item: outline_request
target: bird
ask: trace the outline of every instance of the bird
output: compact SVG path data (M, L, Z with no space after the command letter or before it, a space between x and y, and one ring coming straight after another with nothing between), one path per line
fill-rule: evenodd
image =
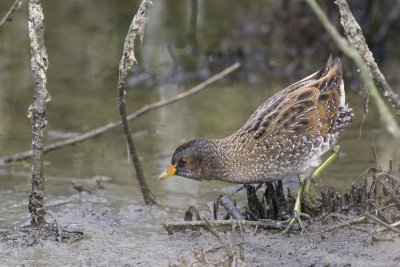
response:
M187 141L177 147L173 155L167 170L160 175L159 180L175 175L200 181L220 180L233 183L244 184L260 183L281 180L289 177L298 176L300 181L300 187L292 217L286 230L297 220L302 228L300 216L309 216L301 212L301 199L306 181L320 164L322 156L329 151L336 148L340 135L346 127L350 125L354 115L352 110L346 103L341 59L331 55L327 61L325 67L280 91L264 102L250 117L239 130L222 139L212 139L198 138ZM335 150L336 156L339 150Z

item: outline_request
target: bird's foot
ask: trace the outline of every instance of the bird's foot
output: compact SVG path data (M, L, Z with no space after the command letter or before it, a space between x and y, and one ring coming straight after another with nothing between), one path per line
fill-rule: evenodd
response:
M288 223L287 227L285 229L282 233L287 234L291 229L297 220L302 230L304 229L300 218L302 216L307 218L311 218L308 214L304 213L301 212L301 201L303 197L304 190L307 182L307 177L303 174L298 175L300 187L296 199L293 212L293 216L284 223Z
M299 224L303 232L304 228L302 222L300 218L300 217L311 218L311 216L305 213L303 213L300 211L293 210L293 216L289 219L284 222L288 224L284 231L282 231L282 234L287 234L292 228L295 222L298 221Z

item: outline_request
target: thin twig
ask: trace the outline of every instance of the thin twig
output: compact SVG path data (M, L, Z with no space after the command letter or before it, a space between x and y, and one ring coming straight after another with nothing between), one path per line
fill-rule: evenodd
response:
M238 243L239 248L239 252L240 260L244 262L245 261L244 254L244 247L243 249L244 237L243 230L241 226L239 220L238 222L237 220L233 222L233 226L232 231L235 232L236 230L236 223L238 223L240 232L240 239Z
M143 106L143 107L127 116L127 120L130 121L138 118L152 110L158 109L163 107L177 102L185 98L193 95L197 93L211 84L223 78L229 74L236 70L240 67L240 63L235 63L221 72L214 75L201 83L190 89L165 100L159 101ZM89 139L100 135L110 130L118 127L122 125L121 119L118 121L112 122L100 127L75 137L57 142L46 146L43 148L43 152L45 153L70 145L85 141ZM7 156L0 157L0 166L14 161L29 159L28 158L32 157L32 150L26 151Z
M368 213L366 213L365 216L370 219L393 231L399 234L400 234L400 230L399 230L384 222L378 218Z
M13 4L12 4L10 8L5 15L1 20L0 23L0 28L6 22L10 22L12 21L12 17L15 11L19 9L23 2L23 0L15 0Z
M340 224L334 226L324 231L325 232L330 232L337 229L342 228L346 226L350 226L357 223L361 223L365 222L366 218L366 214L368 214L369 213L365 213L365 214L357 216L351 219L347 220ZM400 205L396 203L397 204L393 204L378 208L377 207L374 211L376 212L378 210L382 211L385 209L398 206Z
M362 33L362 30L359 24L358 24L351 11L346 0L336 0L335 3L339 8L340 13L341 17L340 21L345 31L346 36L348 41L355 47L361 56L367 68L368 73L374 80L382 92L384 97L393 105L393 107L400 111L400 98L398 94L394 93L391 87L387 82L384 76L381 72L379 68L374 59L373 55L368 46Z
M383 181L381 180L380 182L382 185L386 190L392 197L391 201L392 200L393 200L399 204L400 206L400 199L399 199L397 194Z
M232 258L233 256L231 249L228 246L220 234L216 229L214 226L214 222L215 221L211 222L207 219L205 217L201 218L204 220L207 226L209 231L217 238L225 252L228 256ZM232 225L232 221L230 221L231 223Z
M44 201L45 187L45 180L43 176L43 135L47 122L45 118L46 108L46 103L51 101L51 97L46 88L47 80L46 73L48 66L48 58L44 42L44 17L40 0L29 0L29 35L31 50L31 65L34 81L34 93L33 102L28 109L27 117L31 119L32 129L32 142L33 158L31 179L32 187L32 191L29 200L29 210L31 214L31 226L41 226L46 224L45 217Z
M342 228L346 226L351 226L352 224L361 223L365 222L366 218L363 214L362 216L357 216L340 224L334 226L329 228L323 232L330 232L335 230L338 229Z
M203 266L209 266L210 264L207 259L206 253L207 252L203 250L205 249L202 249L198 252L200 253L195 254L195 259L196 259L195 263L200 263L202 267ZM190 266L195 266L194 264Z
M146 205L153 205L157 204L153 195L145 179L143 171L138 154L137 155L135 144L128 124L125 100L126 91L125 91L128 72L136 61L134 50L136 37L139 35L142 41L147 18L147 8L153 3L148 0L143 0L141 3L137 12L133 19L127 34L124 45L123 52L119 67L118 92L118 105L124 132L127 142L132 162L136 172L136 177L139 183L142 194Z
M203 221L185 221L181 222L174 222L164 223L163 226L171 236L175 231L182 232L187 229L196 230L203 229L207 229L207 224ZM281 231L285 229L286 225L285 222L264 219L260 221L237 220L237 222L240 226L240 227L244 226L257 228L268 230L277 230ZM213 220L214 227L219 228L217 229L225 230L233 226L230 220ZM297 226L293 228L300 229Z
M329 20L327 16L315 0L305 0L312 9L328 33L332 38L335 42L339 49L356 64L360 71L360 75L370 92L371 97L373 98L378 108L379 115L381 120L385 122L387 130L395 137L400 137L400 129L396 121L390 112L387 106L380 95L378 90L365 65L362 58L356 49L344 38L343 38Z
M392 227L395 227L400 226L400 221L398 221L389 225ZM375 232L381 232L388 229L389 228L382 228L380 229L379 229Z
M236 224L231 217L232 227L231 235L232 247L233 255L237 255L238 253L237 254L237 249L236 232Z
M375 212L382 218L383 218L385 222L389 223L393 223L390 220L383 211L382 209L378 208L374 202L375 201L369 200L368 199L369 205L373 207Z
M398 183L400 183L400 178L398 177L392 176L394 175L386 174L386 177L391 179Z

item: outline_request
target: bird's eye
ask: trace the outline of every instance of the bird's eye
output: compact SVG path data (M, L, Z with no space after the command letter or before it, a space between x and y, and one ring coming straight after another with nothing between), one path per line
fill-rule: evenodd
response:
M183 166L186 164L186 159L181 159L178 161L178 165Z

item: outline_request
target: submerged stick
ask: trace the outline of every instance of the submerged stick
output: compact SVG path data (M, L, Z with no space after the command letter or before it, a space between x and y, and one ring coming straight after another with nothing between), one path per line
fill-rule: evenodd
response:
M119 65L118 94L118 101L119 111L125 136L127 140L129 151L136 173L136 177L139 183L144 200L146 205L155 205L156 203L155 199L145 179L138 154L137 155L135 144L128 123L125 100L125 93L127 73L136 62L134 51L136 37L139 35L142 41L147 18L147 9L152 3L148 0L143 0L140 5L138 10L132 21L125 40L124 45L122 58Z
M0 23L0 27L3 26L4 23L8 21L12 21L12 17L15 11L19 9L23 2L23 0L15 0L13 4L12 4L10 8L5 15L1 20Z
M229 198L229 197L221 195L218 199L217 202L221 204L232 218L236 220L244 220L244 218L240 213L240 212L237 208L232 202Z
M400 137L400 129L396 121L390 112L387 106L380 95L378 90L373 80L369 74L365 65L358 51L343 37L339 33L329 20L327 16L315 0L306 0L306 1L320 21L328 33L332 38L335 42L338 48L348 57L356 64L360 71L360 76L366 85L370 92L371 96L377 105L380 118L386 125L387 130L395 137Z
M207 223L202 220L198 221L192 221L176 222L164 223L163 226L171 236L175 232L183 232L187 229L193 230L208 229ZM241 226L253 227L255 228L269 230L277 230L281 231L285 229L287 223L273 220L262 219L264 220L259 221L237 220L236 222ZM217 229L226 230L232 227L232 220L213 220L213 226ZM299 229L296 225L294 228Z
M43 134L47 122L45 118L46 107L46 103L50 101L51 97L46 88L47 81L46 74L48 63L48 58L44 42L44 17L40 0L29 0L29 35L31 51L31 65L35 84L33 101L28 110L27 117L31 119L32 129L32 142L33 158L31 178L32 190L29 200L29 210L31 214L31 225L36 227L46 225L45 216L44 202L45 186L45 180L43 176Z
M127 116L127 120L130 121L140 117L148 112L177 102L185 98L197 93L211 84L223 78L240 67L240 63L236 63L231 66L209 78L201 83L190 89L175 96L165 100L159 101L143 106L143 107ZM100 127L75 137L68 139L56 142L52 144L48 145L43 148L43 152L45 153L70 145L85 141L89 139L100 135L110 130L118 127L122 125L121 119L118 121L112 122ZM29 158L33 156L32 150L26 151L7 156L0 157L0 165L11 162L20 160L24 160Z

